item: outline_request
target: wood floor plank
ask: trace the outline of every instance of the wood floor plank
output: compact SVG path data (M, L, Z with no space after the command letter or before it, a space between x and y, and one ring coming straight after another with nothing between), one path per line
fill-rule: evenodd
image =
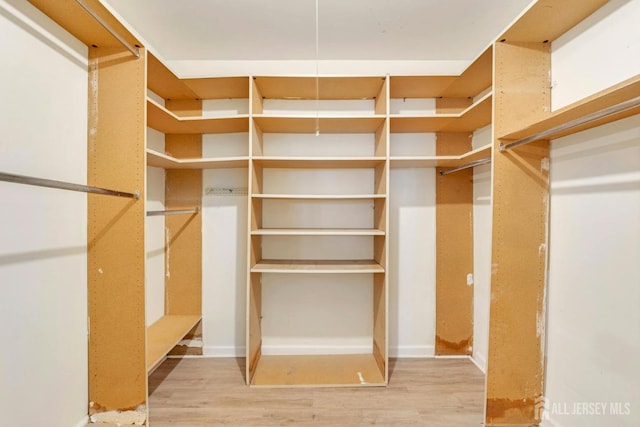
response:
M150 397L150 425L157 427L262 426L358 426L373 425L392 426L467 427L480 426L483 420L484 376L470 361L463 359L448 360L436 359L390 359L390 385L379 388L251 388L246 386L244 376L244 359L224 358L190 358L186 359L168 359L149 377Z

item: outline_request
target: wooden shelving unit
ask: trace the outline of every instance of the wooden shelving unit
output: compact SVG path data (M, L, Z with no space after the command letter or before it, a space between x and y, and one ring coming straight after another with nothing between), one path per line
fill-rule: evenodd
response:
M385 385L387 381L387 308L387 255L386 251L388 168L388 79L375 77L322 77L318 79L301 77L255 77L252 86L252 118L251 135L249 251L247 358L247 382L254 386L334 386ZM373 323L371 353L362 355L336 354L317 356L295 355L275 356L262 354L262 276L268 274L278 280L279 275L369 275L374 296ZM347 201L371 200L373 205L368 221L374 226L367 228L339 227L322 228L315 224L309 227L271 228L262 226L270 219L266 204L312 202L320 204L342 202L340 209L353 209ZM266 239L288 239L292 238L327 239L339 246L355 238L370 246L371 259L285 259L263 253ZM334 194L329 186L311 187L305 192L299 188L283 192L282 177L277 191L272 191L267 172L296 174L308 169L318 171L311 183L322 177L322 173L337 170L349 172L364 170L372 179L361 191L351 192L348 188ZM369 134L371 143L364 153L347 155L327 149L324 156L309 157L301 146L314 145L314 134L342 134L343 144L349 144L350 134ZM269 108L274 100L284 100L279 106L312 100L344 103L346 112L319 111L311 114L295 111L273 114ZM296 144L285 156L271 156L271 143L278 134L296 134L307 143ZM349 112L354 101L369 108Z
M147 99L147 106L148 126L165 134L202 134L221 133L248 132L249 122L249 115L242 115L223 117L179 117L174 113L151 99Z
M452 168L484 158L491 156L492 145L489 144L460 155L442 156L398 156L390 157L390 164L391 168L410 168L433 167L443 167Z

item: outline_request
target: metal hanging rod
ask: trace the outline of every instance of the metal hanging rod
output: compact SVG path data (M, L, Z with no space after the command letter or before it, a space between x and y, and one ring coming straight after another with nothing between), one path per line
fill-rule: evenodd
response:
M445 170L442 170L438 173L442 176L462 170L489 163L491 162L491 157L488 157L467 163L457 167Z
M131 193L124 192L97 187L83 185L47 179L33 177L6 173L0 172L0 181L52 188L81 192L129 198L139 199L139 192Z
M175 210L153 211L147 211L147 216L166 216L170 215L189 214L195 214L199 213L200 209L201 208L197 207L193 209Z
M557 133L588 123L592 122L596 120L640 106L640 97L637 97L624 102L584 116L567 122L535 134L506 144L502 143L500 144L499 149L501 152L509 149L535 141L542 140Z
M135 56L138 58L140 57L139 48L135 47L130 44L119 34L105 21L92 9L82 0L76 0L77 3L89 14L106 30L112 35L126 48Z

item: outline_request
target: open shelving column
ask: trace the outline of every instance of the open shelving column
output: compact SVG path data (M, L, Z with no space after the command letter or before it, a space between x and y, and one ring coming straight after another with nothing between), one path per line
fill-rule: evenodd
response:
M388 79L374 78L318 78L274 77L255 77L251 83L252 118L250 142L251 146L249 216L247 331L247 383L253 386L358 386L385 385L388 377L387 326L387 253L386 249L388 169L388 126L387 119ZM370 354L290 355L262 355L262 275L271 273L286 274L368 274L372 276L373 298L373 311L372 350ZM373 229L297 228L263 228L263 208L265 200L305 200L326 201L371 200L373 208ZM271 168L290 169L374 169L374 192L370 194L317 194L313 192L301 194L269 194L264 191L264 172ZM372 240L372 260L300 260L262 259L263 236L370 236ZM264 133L314 134L318 130L327 133L339 133L347 136L351 133L369 133L376 136L373 156L359 157L320 157L266 156L264 148ZM295 116L264 114L264 99L295 99L314 100L318 94L320 100L375 99L373 116L339 116L323 113Z
M599 0L581 1L542 0L537 2L502 35L494 45L495 89L493 172L493 228L490 327L486 395L486 425L537 425L541 420L544 389L545 355L544 351L545 293L548 252L549 190L549 140L542 140L500 152L500 137L545 121L551 116L550 76L551 66L551 42L607 2Z

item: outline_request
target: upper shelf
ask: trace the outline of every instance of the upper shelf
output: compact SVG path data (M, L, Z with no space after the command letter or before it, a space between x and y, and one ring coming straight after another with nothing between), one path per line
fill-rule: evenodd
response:
M268 99L308 99L335 100L358 99L373 99L379 96L385 80L384 77L271 77L254 77L255 84L261 96Z
M209 158L199 158L179 159L147 148L147 166L158 167L166 169L208 169L231 168L248 168L248 157Z
M492 107L492 94L488 93L473 104L458 114L434 114L421 116L395 115L391 115L391 124L390 129L391 133L408 133L431 132L470 132L483 127L491 123Z
M376 132L385 121L385 116L380 115L356 116L310 116L286 116L264 115L254 115L255 122L263 133L315 133L318 131L321 133L371 133Z
M390 167L395 168L414 168L437 167L457 167L487 157L491 157L492 144L488 144L458 156L401 156L394 156L390 158Z
M511 42L534 42L538 43L551 42L572 28L605 4L608 0L538 0L518 19L496 40Z
M151 99L147 99L147 116L148 126L161 132L168 134L206 134L221 133L248 132L249 126L249 115L241 115L221 117L180 117L162 106Z
M546 136L537 139L550 139L557 138L575 133L640 113L640 105L633 108L576 126L566 127L567 123L579 119L629 100L640 97L640 74L620 83L579 101L553 112L546 118L523 128L498 137L504 142L515 141L533 137L544 132Z
M456 98L474 97L486 89L492 86L492 47L488 47L460 76L390 76L390 98L435 98L439 97Z

